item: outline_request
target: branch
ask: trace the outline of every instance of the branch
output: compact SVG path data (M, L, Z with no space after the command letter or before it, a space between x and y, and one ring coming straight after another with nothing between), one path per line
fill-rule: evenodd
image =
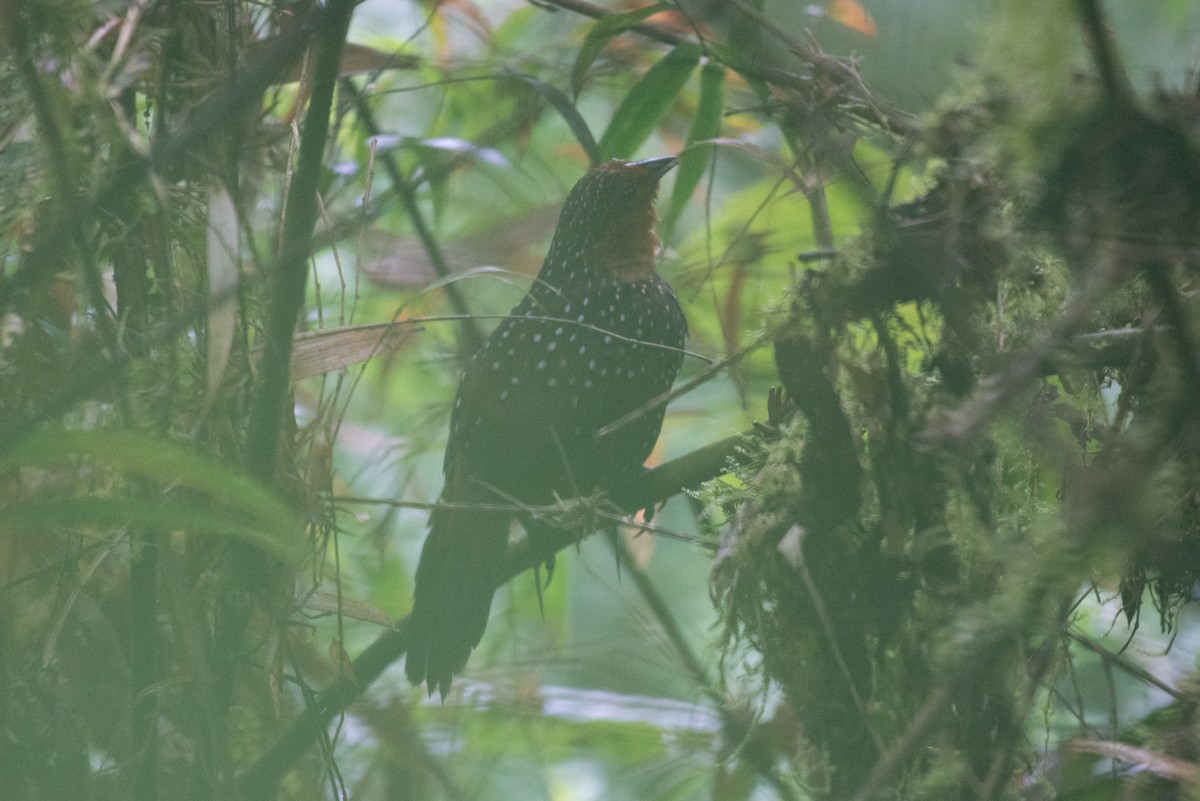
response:
M603 19L614 14L611 10L586 0L540 0L541 5L548 8L558 7L589 18L597 20ZM685 39L671 29L652 23L641 22L629 27L628 29L655 41L672 46L682 43Z
M1109 99L1123 105L1132 105L1132 93L1127 76L1121 67L1115 44L1105 22L1099 0L1077 0L1077 6L1102 84Z
M281 246L275 273L273 292L266 325L262 377L250 415L247 445L249 472L266 484L273 484L279 432L289 385L291 353L294 332L304 302L312 236L318 213L318 196L333 97L340 66L342 48L354 5L353 0L342 0L328 4L328 18L320 31L309 109L303 124L297 167L287 198Z
M801 42L783 32L759 12L738 0L728 0L729 8L770 31L784 42L794 54L820 75L820 80L771 68L761 69L746 63L726 63L730 68L742 74L801 94L806 97L813 96L815 86L836 85L848 95L861 99L865 109L850 109L849 113L902 136L915 135L917 126L912 116L872 96L852 66L812 45ZM588 0L539 0L540 5L560 8L597 20L610 16L613 12ZM671 29L644 21L627 29L655 41L674 46L691 40Z
M1195 342L1191 334L1192 324L1187 307L1182 301L1170 276L1170 266L1164 259L1150 260L1143 271L1147 281L1162 307L1164 316L1176 348L1185 390L1182 394L1187 400L1180 404L1175 416L1176 426L1183 426L1181 415L1196 411L1195 402L1200 396L1200 360Z
M406 652L408 617L384 632L353 661L349 674L338 679L293 721L274 744L237 778L243 798L271 798L273 789L297 760L303 755L329 722L359 696L386 668ZM729 458L734 455L745 436L739 435L721 440L652 469L639 478L637 490L618 503L628 511L649 507L665 501L687 487L693 487L724 473ZM520 574L542 563L559 551L578 542L575 532L548 530L538 534L536 545L527 539L513 547L508 554L498 587Z
M911 717L905 730L895 742L873 766L866 780L853 798L853 801L870 801L888 778L899 769L903 761L923 743L925 736L933 725L938 722L950 705L952 698L949 687L941 683L931 691L915 714Z
M981 380L973 393L956 408L942 410L930 415L923 431L916 436L919 446L929 447L938 444L943 446L970 441L1016 396L1040 376L1054 371L1047 366L1053 364L1052 356L1065 351L1077 338L1076 331L1087 315L1113 282L1114 265L1102 265L1089 274L1084 284L1068 302L1066 308L1055 325L1040 340L1012 358L1005 367Z

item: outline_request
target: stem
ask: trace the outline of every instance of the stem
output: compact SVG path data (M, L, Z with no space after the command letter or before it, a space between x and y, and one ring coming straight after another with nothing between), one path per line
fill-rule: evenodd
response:
M345 36L355 4L352 0L330 0L315 40L317 55L309 107L302 128L298 161L285 211L285 219L265 333L262 377L251 408L246 446L248 471L266 486L275 484L277 454L290 382L290 365L294 330L304 303L312 234L318 215L318 191L329 128L329 121ZM256 585L262 583L267 565L262 554L248 545L234 544L229 549L230 573L218 603L214 637L215 709L222 720L230 704Z
M285 210L285 219L265 335L262 377L251 412L247 448L247 464L251 474L267 484L273 483L279 434L288 392L293 335L305 298L312 234L318 215L317 197L329 127L329 120L345 35L354 5L353 0L339 0L329 4L325 22L316 41L318 53L308 111L303 124L298 162Z

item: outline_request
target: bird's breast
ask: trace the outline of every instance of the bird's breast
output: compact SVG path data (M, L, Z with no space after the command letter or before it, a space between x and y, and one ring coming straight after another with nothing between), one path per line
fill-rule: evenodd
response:
M595 432L669 389L680 366L687 324L671 289L655 275L643 282L594 281L564 290L545 288L530 293L491 334L482 349L471 360L455 403L446 467L460 457L475 466L467 469L501 475L518 462L535 460L579 473L583 463L603 463L598 472L640 465L653 447L662 423L662 407L650 412L618 434L598 444Z

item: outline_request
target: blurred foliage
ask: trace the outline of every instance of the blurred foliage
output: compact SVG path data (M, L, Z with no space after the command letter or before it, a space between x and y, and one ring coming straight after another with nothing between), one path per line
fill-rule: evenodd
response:
M1196 252L1200 197L1196 55L1200 16L1189 2L1093 4L704 0L653 2L368 0L356 6L315 189L320 196L304 309L292 348L291 402L279 431L252 431L251 410L276 366L266 356L290 192L309 192L299 162L306 112L322 77L307 47L333 3L55 2L0 3L0 777L10 798L541 798L564 799L1172 798L1200 793L1194 594L1200 574L1200 382ZM437 498L448 414L462 363L536 273L567 189L599 158L682 155L661 196L662 272L679 292L692 329L687 358L652 464L688 464L702 446L743 431L719 478L561 552L552 580L525 572L499 592L488 633L443 705L413 694L380 646L411 605L411 580L430 504ZM279 443L273 477L247 469L263 436Z

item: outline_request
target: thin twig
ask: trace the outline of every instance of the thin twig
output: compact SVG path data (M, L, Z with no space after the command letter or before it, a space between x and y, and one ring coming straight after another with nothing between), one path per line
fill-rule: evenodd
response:
M773 332L761 336L728 357L712 364L697 375L671 389L661 393L617 420L596 431L597 439L606 437L630 424L657 407L665 405L711 379L727 366L739 361L755 350L771 343L774 337Z
M1140 666L1079 632L1069 629L1065 631L1067 637L1096 654L1122 671L1139 680L1152 685L1167 694L1180 701L1186 700L1188 696L1184 693L1168 684Z
M385 150L377 156L384 166L435 271L438 276L453 307L467 321L462 330L463 339L460 354L463 362L482 347L483 335L462 294L456 283L443 281L452 275L441 248L425 220L412 185L407 176L402 173L392 153ZM350 79L344 79L341 83L343 90L351 98L356 112L369 136L378 136L381 132L365 96L358 89Z
M806 95L811 95L815 86L832 84L840 87L849 95L861 101L863 109L848 109L847 113L906 137L916 132L917 124L913 117L871 94L856 71L843 61L824 53L814 46L804 44L785 34L784 39L793 52L820 75L821 80L773 69L762 69L747 63L726 63L729 67L745 75ZM594 19L603 19L614 12L587 0L538 0L541 5L560 8ZM628 28L633 32L662 43L674 46L692 40L674 30L647 21ZM729 5L751 21L775 32L779 29L760 13L738 0L725 0Z
M888 778L896 771L907 756L920 746L926 733L939 719L949 706L951 699L950 688L946 685L939 685L932 690L920 707L910 720L904 732L873 766L866 780L853 798L853 801L870 801Z
M673 613L647 573L637 564L626 543L616 531L611 531L610 539L622 570L631 577L636 588L690 675L693 682L712 702L721 716L722 726L728 734L745 728L729 708L726 698L713 683L704 666L688 642ZM775 769L775 756L768 742L758 737L743 737L746 749L756 749L748 761L784 800L795 798L792 788L780 779Z
M884 744L873 726L867 706L859 692L859 688L845 659L838 641L838 630L835 626L824 600L803 556L795 560L794 567L799 574L811 601L826 639L839 670L862 721L863 728L867 731L878 753L884 753Z

